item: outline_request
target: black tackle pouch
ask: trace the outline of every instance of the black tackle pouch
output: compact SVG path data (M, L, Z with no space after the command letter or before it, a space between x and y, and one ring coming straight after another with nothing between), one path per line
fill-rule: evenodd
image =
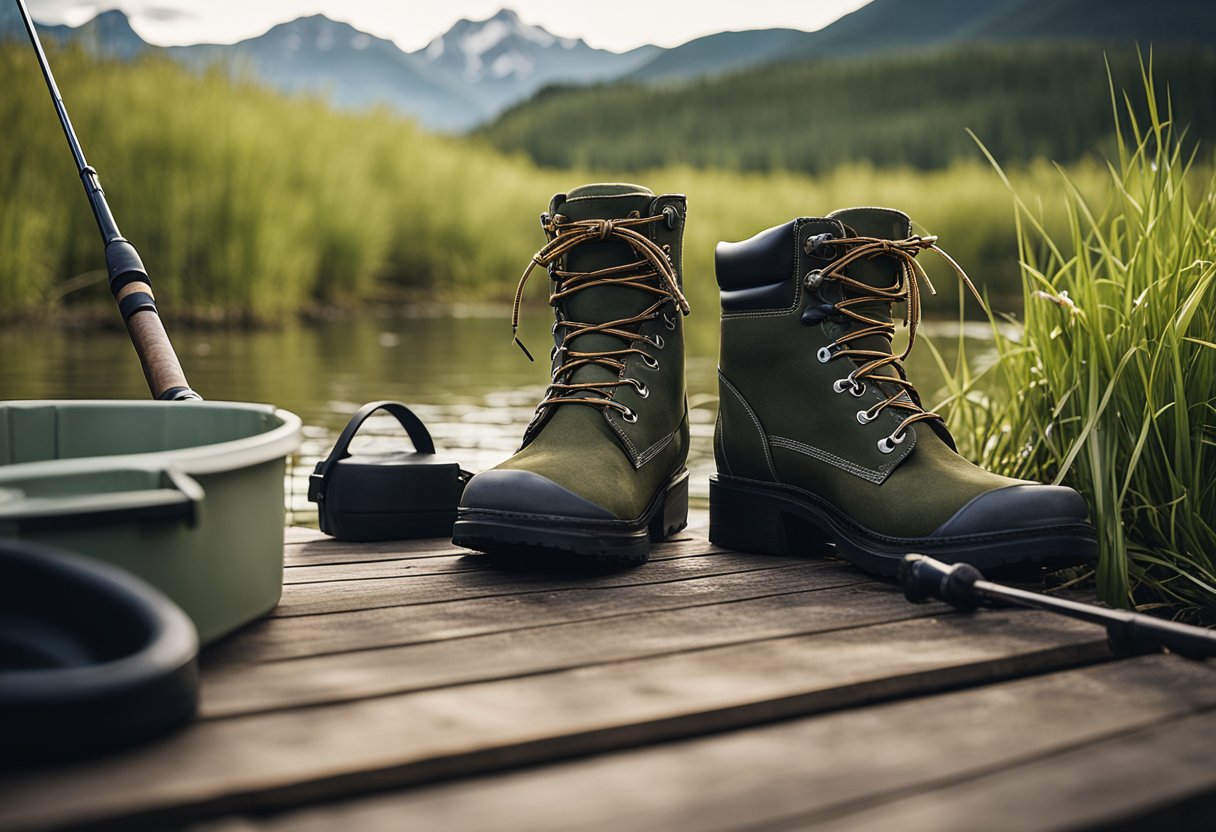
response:
M431 436L419 418L400 402L380 401L364 405L349 421L328 457L317 464L309 482L308 499L317 503L321 530L336 538L349 541L368 541L451 536L457 507L466 482L472 476L456 463L437 457ZM349 445L366 418L382 409L397 419L412 441L415 450L361 455L349 454Z

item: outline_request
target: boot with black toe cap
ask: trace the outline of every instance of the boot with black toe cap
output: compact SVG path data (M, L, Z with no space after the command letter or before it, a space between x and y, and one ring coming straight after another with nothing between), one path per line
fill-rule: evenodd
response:
M550 385L524 435L521 449L501 465L472 477L464 492L453 534L455 544L494 554L646 561L651 545L686 526L688 501L686 462L689 436L685 379L683 317L689 310L681 285L681 245L687 205L683 195L657 196L643 186L598 183L555 196L540 222L549 241L528 265L517 290L513 325L517 324L525 284L536 265L549 270L551 304L555 310Z
M893 575L904 553L921 553L946 562L964 562L986 569L1025 562L1065 561L1093 555L1096 544L1085 501L1075 490L1007 478L980 468L960 455L941 417L924 407L902 364L915 345L923 272L915 257L926 248L946 258L973 292L963 270L936 245L936 238L913 235L909 218L899 210L859 208L789 222L742 242L719 244L715 268L721 293L720 409L714 438L717 472L710 484L710 541L731 549L786 554L834 551L858 566L880 575ZM907 349L893 352L895 303L906 303Z

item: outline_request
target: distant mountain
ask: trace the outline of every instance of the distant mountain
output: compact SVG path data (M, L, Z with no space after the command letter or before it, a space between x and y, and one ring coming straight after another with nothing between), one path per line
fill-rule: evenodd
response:
M1208 0L1090 0L915 0L876 0L809 36L801 43L784 51L780 57L813 57L884 54L934 48L1016 41L1104 41L1114 43L1191 43L1208 46L1216 42L1216 4Z
M680 46L660 51L628 75L629 80L638 80L646 83L688 80L694 78L720 75L772 61L804 44L810 33L793 29L769 29L735 32L724 32L698 38Z
M935 169L976 151L966 129L974 130L1000 159L1018 162L1041 156L1068 161L1091 152L1108 139L1112 128L1104 53L1110 58L1116 83L1136 93L1141 81L1135 45L1152 50L1158 88L1168 87L1179 119L1208 148L1216 136L1216 0L915 0L876 0L815 33L780 30L717 34L661 53L620 82L582 89L554 88L504 113L480 132L501 149L527 153L544 166L636 170L675 164L751 169L828 170L852 161ZM655 141L654 113L663 114L662 141Z
M248 72L267 85L289 93L306 92L326 95L337 107L356 108L382 104L415 117L423 124L439 129L462 129L482 119L484 109L466 90L428 71L426 66L391 43L319 14L274 26L264 34L230 45L204 44L166 48L166 53L189 66L200 68L218 63L239 72Z
M644 83L677 81L712 76L779 61L818 58L865 58L981 44L1021 41L1101 41L1109 43L1182 44L1210 45L1216 42L1216 3L1211 0L1107 0L875 0L814 33L782 29L719 33L664 51L630 74L630 79Z
M56 25L36 24L39 35L44 42L65 45L69 43L78 43L93 54L124 59L133 58L152 48L131 27L127 16L119 10L104 11L84 24L75 28L60 24ZM0 2L0 40L18 38L24 41L27 36L20 13L14 3Z
M523 23L514 11L503 9L491 18L481 21L460 20L447 32L431 41L428 46L411 55L426 64L433 74L463 88L483 106L486 115L494 115L551 83L576 84L611 80L626 74L662 51L656 46L643 46L623 54L592 48L581 39L557 37L541 27Z
M457 132L476 126L552 83L582 84L614 80L662 52L658 47L644 46L623 54L592 48L581 39L557 37L541 27L523 23L515 12L505 9L483 21L462 20L418 52L406 53L393 43L319 14L277 25L261 35L232 44L201 44L160 49L143 42L122 11L106 11L79 27L37 25L46 43L77 43L96 55L128 59L156 49L191 67L199 69L217 64L251 76L271 87L290 93L306 92L323 95L338 107L359 108L381 104L418 119L426 127ZM21 19L14 4L0 0L0 39L25 36Z
M549 86L585 86L619 81L665 85L728 75L772 64L828 58L870 58L991 43L1060 40L1163 45L1190 42L1205 46L1216 43L1216 0L1055 0L876 0L816 32L780 29L717 33L668 50L648 45L622 54L593 48L580 39L559 37L505 9L482 21L462 20L418 52L406 53L391 42L318 14L277 25L262 35L229 45L205 44L163 49L144 43L121 11L106 11L79 27L38 26L47 42L76 43L96 54L124 59L159 50L194 68L217 64L249 75L278 90L322 94L338 107L361 108L380 103L439 130L463 131L488 122ZM0 0L0 39L25 36L15 4ZM775 91L778 98L794 91Z

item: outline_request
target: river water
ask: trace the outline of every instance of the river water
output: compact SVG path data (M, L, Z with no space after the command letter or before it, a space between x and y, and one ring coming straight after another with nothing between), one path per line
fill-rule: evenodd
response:
M317 323L292 323L270 330L170 330L191 385L209 400L267 402L300 415L306 435L299 453L291 460L288 487L289 521L316 525L315 507L306 501L307 478L317 460L326 455L346 421L361 404L376 399L402 400L427 424L440 451L474 472L490 467L511 455L548 382L548 364L529 363L512 343L510 325L500 309L453 307L424 315L370 312L355 317ZM0 399L148 398L140 367L125 333L29 326L0 330ZM713 465L711 441L716 411L716 331L708 323L689 332L688 376L692 440L690 462L692 498L703 506ZM370 419L357 448L386 450L409 445L391 416ZM908 363L909 373L930 402L941 378L927 348L918 347ZM524 340L536 355L547 356L549 322L537 313L522 329ZM948 360L955 354L958 324L923 325ZM985 361L985 341L968 336L968 355Z

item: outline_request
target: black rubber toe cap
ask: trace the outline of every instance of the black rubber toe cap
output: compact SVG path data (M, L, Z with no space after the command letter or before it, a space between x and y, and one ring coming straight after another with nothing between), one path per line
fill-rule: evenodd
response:
M545 477L530 471L515 469L493 469L475 475L466 486L460 504L461 509L500 511L533 515L545 515L590 520L617 520L612 512L570 491Z
M1087 523L1088 510L1084 497L1069 487L1035 484L1009 486L984 493L973 499L935 531L931 536L938 538L1020 531L1031 531L1052 527L1083 525Z

